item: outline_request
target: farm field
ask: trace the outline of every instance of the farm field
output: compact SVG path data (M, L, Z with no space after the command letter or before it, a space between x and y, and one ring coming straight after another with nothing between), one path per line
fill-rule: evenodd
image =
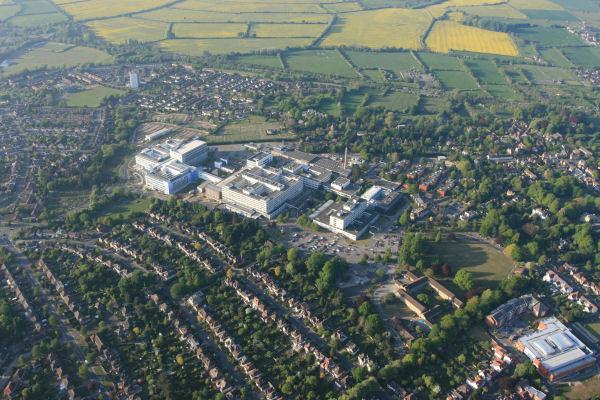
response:
M458 89L463 90L475 90L479 88L477 84L470 75L463 71L453 71L439 70L434 72L435 77L439 80L445 90L451 90Z
M241 34L245 34L247 28L247 24L211 23L179 23L173 25L172 31L177 38L236 38Z
M15 63L2 71L7 74L17 73L26 69L34 69L46 65L50 67L55 67L64 65L69 66L92 62L97 63L106 63L112 61L113 57L102 51L88 47L76 46L60 43L49 42L40 46L33 47L22 53L16 58L10 60Z
M487 31L479 28L462 25L453 21L437 21L430 32L426 39L427 46L432 50L438 52L446 53L452 50L461 50L480 53L489 53L513 56L517 56L519 52L511 37L506 33Z
M556 48L546 48L544 49L540 49L538 50L542 58L553 66L565 68L572 68L574 65Z
M508 85L486 85L484 87L486 91L496 98L503 100L519 100L523 97L512 87Z
M553 67L536 66L524 65L519 66L530 81L539 81L536 83L544 83L544 81L557 81L561 80L566 81L576 81L577 79L575 75L572 71L565 69Z
M272 140L293 139L294 135L286 131L280 134L274 135L267 135L266 131L269 129L282 129L283 127L278 121L267 122L263 117L257 116L250 116L242 121L230 122L222 128L215 134L205 136L201 138L209 143L227 143L234 142L238 143L263 140Z
M229 0L218 2L210 0L183 0L176 2L168 0L131 0L124 2L113 0L54 0L54 5L46 0L28 0L27 10L38 10L35 18L31 18L22 11L11 18L15 23L34 25L42 23L40 11L51 12L58 7L78 21L83 21L98 35L113 43L123 43L131 39L147 42L155 42L164 50L196 56L209 52L215 54L241 53L246 54L262 50L282 50L312 45L327 47L345 46L378 49L386 48L419 50L427 48L436 52L464 51L509 56L536 56L536 51L528 41L544 46L580 45L581 41L561 28L548 28L541 36L524 28L517 34L518 44L507 34L460 24L464 14L508 22L533 20L549 26L554 21L573 21L577 19L572 13L585 8L590 0L573 0L578 4L571 6L561 0L565 8L549 0L449 0L440 2L408 0L319 1L301 2L286 0ZM403 71L404 66L395 67L366 64L357 68L384 68L395 72ZM62 14L54 12L47 18L56 20L67 18ZM15 9L6 9L3 16L0 9L0 18L9 18ZM453 20L439 20L432 26L435 18L439 18L447 13ZM393 56L378 58L384 65L391 61ZM165 37L172 23L173 36Z
M384 9L380 10L372 10L354 13L338 14L338 20L322 41L322 46L359 46L380 49L386 47L392 47L402 49L421 49L423 45L423 37L431 22L431 16L427 13L420 10L392 9Z
M325 25L319 24L282 24L278 23L262 24L251 24L250 37L265 37L304 37L315 38L319 37L325 28Z
M242 56L236 57L232 60L245 64L263 66L273 68L283 68L280 61L278 56L262 55L250 55L246 56Z
M168 51L196 56L201 56L208 52L212 54L228 54L239 51L239 47L242 45L246 52L280 49L284 49L288 47L303 47L309 45L313 39L293 38L246 38L242 39L232 38L214 38L212 39L188 39L166 40L158 42L158 45Z
M559 5L568 10L573 11L591 11L593 10L600 11L600 7L599 7L598 3L592 0L553 0L553 2Z
M82 1L71 2L58 5L66 12L72 16L76 21L89 20L106 17L122 16L128 14L156 8L163 6L171 2L168 0L129 0L125 1L119 0L84 0Z
M372 95L367 105L369 107L384 107L387 109L396 110L401 112L418 103L419 97L418 95L404 92L397 91L382 95Z
M357 77L357 75L350 67L337 51L333 50L304 50L287 53L283 56L290 69L327 75L338 75L346 77Z
M68 95L67 105L71 107L98 107L103 99L109 96L122 94L125 92L122 90L115 89L102 86L97 86L90 89Z
M356 51L349 50L344 52L353 64L358 68L380 68L392 71L398 75L401 72L405 72L413 70L423 71L423 68L411 54L410 52L392 52L388 53Z
M593 47L565 47L561 49L561 50L566 57L573 63L578 66L585 69L592 68L597 68L600 64L600 49Z
M130 39L133 39L142 42L150 42L160 40L165 38L169 28L169 24L161 22L143 20L126 17L113 19L93 21L88 24L97 35L101 36L114 43L123 43Z
M373 82L380 83L386 82L382 74L382 71L378 69L365 69L361 70L361 72L367 79Z
M21 9L21 5L0 5L0 21L3 21L8 19L12 17L18 13Z
M464 268L472 274L476 287L491 288L497 287L498 283L508 275L514 265L508 257L490 245L483 243L472 243L458 240L453 242L444 242L436 244L432 244L433 248L433 254L439 254L441 263L448 263L451 267L454 274L460 269ZM460 289L449 280L442 280L443 284L453 291L456 290L460 293Z
M499 85L508 84L506 79L492 62L487 60L481 60L474 59L470 60L466 60L465 63L472 72L475 77L483 84Z
M521 39L536 43L539 46L547 47L562 46L572 46L583 45L584 43L580 38L570 33L564 29L536 27L537 28L521 28L516 31L516 36Z
M67 21L67 17L60 13L52 13L48 14L43 14L21 15L17 15L7 20L10 24L26 28L31 27L47 25L59 23Z
M440 54L421 52L417 54L419 58L425 66L431 70L444 70L463 71L463 67L459 61L456 57Z
M514 18L515 19L524 19L528 18L526 14L506 4L500 4L496 5L472 6L461 7L457 8L457 10L465 12L468 14L484 17Z

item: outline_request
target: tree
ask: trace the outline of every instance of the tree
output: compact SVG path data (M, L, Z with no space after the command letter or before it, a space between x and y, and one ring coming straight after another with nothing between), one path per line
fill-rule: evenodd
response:
M182 355L177 355L176 360L176 361L180 366L184 364L184 360Z
M368 375L368 371L366 367L357 367L352 370L352 375L355 380L357 383L363 381Z
M386 274L386 273L382 268L378 268L375 272L376 276L380 279L384 278Z
M231 279L233 276L233 270L230 268L228 268L226 272L226 276Z
M410 222L410 210L407 208L400 217L398 223L403 226L407 226Z
M446 263L442 265L442 274L446 277L452 276L451 275L452 273L451 268L448 263Z
M442 239L442 234L440 230L439 229L436 235L435 240L436 243L440 243Z
M84 364L80 364L78 368L78 373L82 380L87 380L90 378L90 374L88 369L86 365Z
M367 333L372 335L375 334L381 333L383 330L383 323L379 315L377 314L371 314L367 317L366 322L366 327Z
M294 248L290 248L287 252L287 260L292 263L298 260L300 255L298 249Z
M459 286L462 290L467 291L472 289L474 285L473 279L471 273L465 269L460 269L456 274L453 280L453 282Z
M177 282L171 286L170 291L171 296L175 299L181 299L184 295L185 290L185 286L180 282Z
M364 301L360 306L358 310L361 315L366 316L374 312L374 308L372 304L368 301Z

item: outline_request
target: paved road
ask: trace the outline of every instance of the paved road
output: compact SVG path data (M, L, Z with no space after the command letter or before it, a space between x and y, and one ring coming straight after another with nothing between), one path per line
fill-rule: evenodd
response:
M373 301L378 312L383 320L384 328L391 334L395 341L395 345L394 347L396 351L400 356L404 355L403 341L398 332L389 325L388 321L391 317L384 312L382 307L383 297L390 293L394 293L397 289L393 282L389 282L384 284L374 292Z

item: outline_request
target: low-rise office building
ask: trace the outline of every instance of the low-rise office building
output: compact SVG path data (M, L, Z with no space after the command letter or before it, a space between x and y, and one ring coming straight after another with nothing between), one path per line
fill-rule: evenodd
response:
M519 338L518 342L518 346L537 368L541 375L552 381L561 378L579 370L596 364L596 359L592 351L583 343L563 324L557 319L553 317L544 320L540 322L537 332Z
M197 170L195 167L187 165L175 160L171 160L171 161L145 173L145 183L148 187L166 194L174 194L179 192L190 183L197 179Z
M367 202L361 198L356 198L345 202L329 200L314 213L310 217L316 224L332 232L340 234L353 240L356 240L362 236L369 226L377 220L378 216L367 211Z

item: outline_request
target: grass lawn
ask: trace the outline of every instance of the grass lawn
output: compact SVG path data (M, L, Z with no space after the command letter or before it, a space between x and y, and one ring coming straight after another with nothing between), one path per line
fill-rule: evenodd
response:
M506 277L512 268L513 264L509 258L490 245L483 243L473 243L458 241L451 242L433 243L431 245L433 254L438 254L442 263L448 263L451 267L454 274L460 269L464 268L472 274L476 287L480 286L484 288L496 288L499 282ZM448 280L442 280L443 284L453 291L461 292L449 278Z
M583 45L584 43L580 38L570 33L566 29L558 28L529 27L525 28L521 28L516 31L516 36L521 39L536 43L540 46L549 47L555 46L578 45Z
M536 80L539 81L556 81L560 80L569 81L576 81L577 79L575 75L572 71L565 69L553 67L538 66L530 65L523 65L519 67L521 67L524 73L530 81Z
M597 48L593 47L565 47L561 49L561 50L566 57L575 64L585 69L590 68L597 68L600 63L600 52Z
M493 96L500 99L508 100L523 99L520 95L512 86L506 85L485 85L485 89Z
M341 114L341 108L339 103L337 102L331 101L328 99L321 101L318 108L320 112L326 113L335 117L339 117Z
M128 200L112 204L103 209L101 215L108 215L112 214L115 215L122 214L126 217L132 213L139 212L145 212L149 208L151 197L143 197L133 200Z
M560 386L557 391L561 394L567 398L571 400L586 400L596 398L600 392L600 376L595 376L580 382L576 382L574 386L570 387L566 386Z
M593 322L585 324L585 328L589 331L595 336L600 339L600 321L597 321Z
M262 116L250 116L242 121L230 122L222 128L216 133L203 137L208 143L237 143L262 140L271 140L276 141L284 139L293 139L294 135L285 130L281 123L276 121L266 121ZM281 130L277 135L267 135L266 131L269 129Z
M382 310L386 315L391 317L395 316L401 319L410 319L415 317L415 314L409 309L407 307L399 298L395 298L392 303L388 303L382 302Z
M572 68L573 64L556 48L547 48L543 49L540 49L539 52L543 59L551 64L552 66L564 68Z
M96 87L79 92L70 94L68 98L67 105L71 107L98 107L103 99L110 96L114 95L118 95L126 93L122 90L115 89L102 86L96 86Z

